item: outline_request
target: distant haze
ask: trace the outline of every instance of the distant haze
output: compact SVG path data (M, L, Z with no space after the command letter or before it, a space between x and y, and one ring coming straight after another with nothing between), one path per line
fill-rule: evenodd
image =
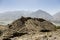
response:
M60 24L60 17L59 19L60 15L60 12L56 13L55 15L51 15L47 12L43 10L40 10L40 9L36 11L25 11L27 10L23 11L11 11L0 13L0 24L6 24L10 23L15 20L19 18L21 18L21 16L28 17L33 17L38 18L42 18L48 21Z
M42 18L48 20L52 19L53 17L48 13L42 10L38 10L36 11L11 11L5 12L0 14L0 20L14 20L20 18L21 16L30 17Z
M6 24L10 23L15 20L19 18L21 18L21 16L28 17L33 17L38 18L42 18L46 20L50 20L49 21L54 18L48 13L42 10L38 10L36 11L31 11L33 12L29 11L10 11L2 13L0 13L0 24L3 23L1 24L6 23L4 24L8 23Z
M0 0L0 12L11 11L15 11L19 10L17 11L24 10L29 10L29 11L41 9L51 14L52 15L56 14L55 13L60 11L60 0Z
M60 0L0 0L0 20L1 22L0 23L4 24L3 23L8 21L9 21L9 22L13 20L15 20L21 17L22 16L26 16L37 17L41 18L55 22L60 23Z

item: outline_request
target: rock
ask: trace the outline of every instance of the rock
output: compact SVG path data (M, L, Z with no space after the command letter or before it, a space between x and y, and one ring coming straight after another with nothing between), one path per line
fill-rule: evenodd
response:
M55 25L52 24L52 23L40 18L35 18L25 17L21 17L21 18L13 22L9 27L10 28L16 31L17 32L33 32L31 31L36 32L41 32L39 31L44 30L49 31L47 30L51 31L54 31L55 29Z
M41 22L41 26L43 29L44 30L48 30L52 31L56 30L56 26L50 22L48 21L43 21L45 22Z
M56 34L56 30L55 32L51 32L43 33L39 33L27 35L24 35L20 37L16 37L10 39L12 40L60 40L60 33L59 35L60 31L59 33L57 32ZM50 37L48 36L53 35Z
M19 36L20 37L27 34L27 38L29 33L30 35L33 34L34 34L42 32L48 32L55 31L56 30L55 25L54 25L50 22L40 18L36 18L26 17L21 17L21 18L16 20L10 24L6 25L8 26L6 30L5 28L5 30L0 38L4 39L8 39L18 37ZM32 37L34 38L30 40L32 40L36 37ZM36 36L38 39L37 40L40 38ZM32 35L32 36L33 36L34 35ZM19 39L20 39L20 38L19 37ZM25 39L25 38L24 37L24 39ZM21 40L22 40L22 39L21 38Z

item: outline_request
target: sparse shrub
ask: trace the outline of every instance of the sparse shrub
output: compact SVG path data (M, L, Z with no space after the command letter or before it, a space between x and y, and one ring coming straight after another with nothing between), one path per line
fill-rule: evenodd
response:
M56 29L60 29L60 26L56 26Z
M49 35L49 37L52 37L52 35Z
M39 32L50 32L50 30L42 30Z
M3 33L0 29L0 37Z
M2 40L12 40L8 38L4 39Z
M16 32L11 35L14 35L9 38L11 38L18 37L26 34L28 33L20 33Z

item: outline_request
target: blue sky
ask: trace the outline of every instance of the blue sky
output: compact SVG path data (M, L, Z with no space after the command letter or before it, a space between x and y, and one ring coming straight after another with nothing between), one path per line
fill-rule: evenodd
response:
M60 0L0 0L0 12L10 11L17 10L30 10L28 11L36 10L40 9L45 11L51 14L51 15L55 14L55 13L60 11Z

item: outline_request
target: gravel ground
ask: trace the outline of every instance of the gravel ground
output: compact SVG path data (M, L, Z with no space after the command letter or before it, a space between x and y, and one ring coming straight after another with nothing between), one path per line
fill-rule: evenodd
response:
M24 35L20 37L15 37L10 39L13 40L60 40L60 31L58 30L53 32L40 33L33 34L27 35L29 34L25 35Z

